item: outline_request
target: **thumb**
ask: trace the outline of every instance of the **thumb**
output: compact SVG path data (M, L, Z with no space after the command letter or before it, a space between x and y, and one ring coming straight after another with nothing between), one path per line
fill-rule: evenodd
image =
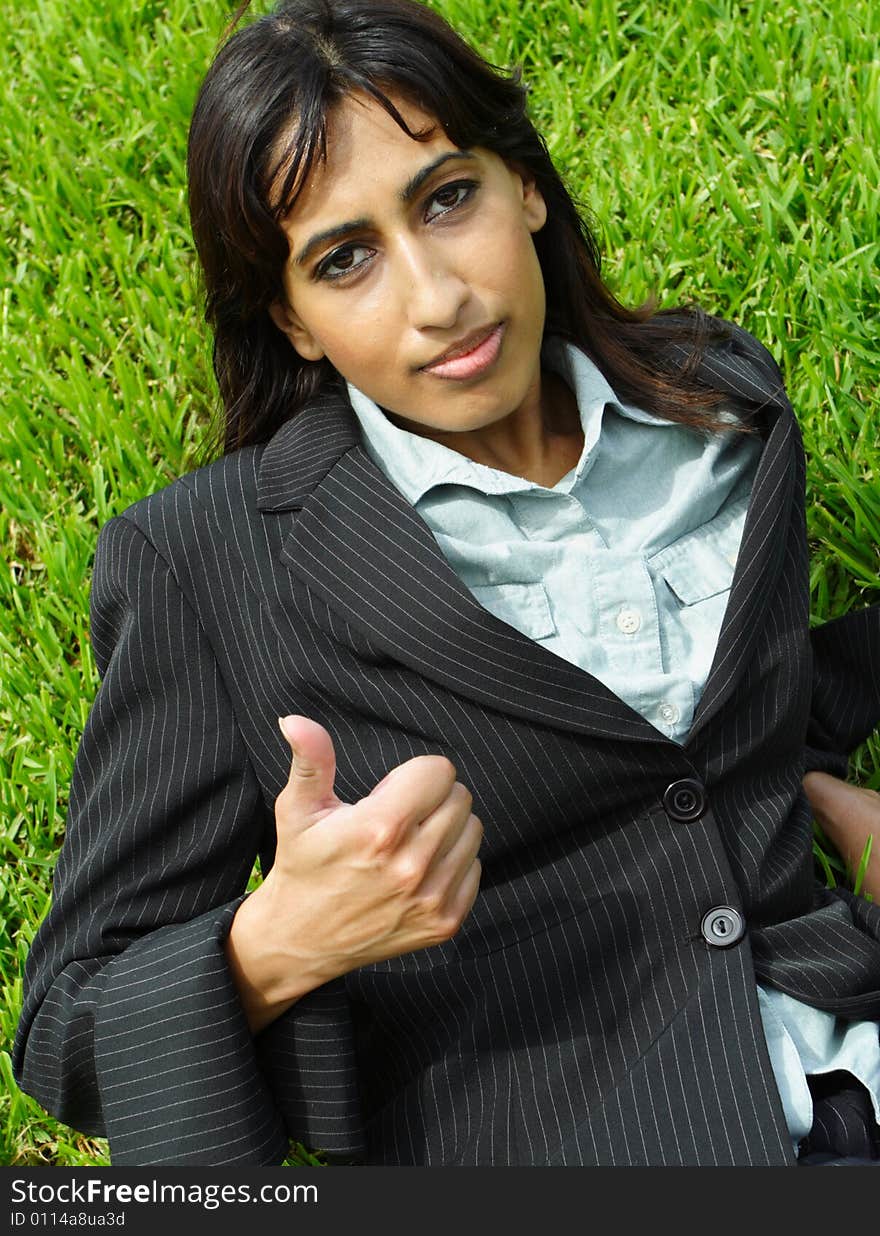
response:
M291 747L292 759L285 797L290 808L305 815L312 815L322 810L331 809L341 804L334 794L336 764L333 740L328 731L318 723L299 714L278 718L279 728Z

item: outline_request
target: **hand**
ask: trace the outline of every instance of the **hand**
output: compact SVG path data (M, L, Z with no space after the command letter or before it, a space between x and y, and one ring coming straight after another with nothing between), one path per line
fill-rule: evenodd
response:
M468 790L457 781L454 766L442 756L418 756L396 767L363 799L349 806L334 794L335 754L331 736L323 727L305 717L293 716L281 722L293 754L289 778L275 805L277 844L275 863L261 886L238 908L227 943L227 956L253 1030L261 1028L307 991L357 967L445 941L457 931L476 899L481 869L477 854L483 833Z
M860 891L870 895L880 903L880 794L867 788L852 785L826 773L813 771L804 776L803 785L817 822L844 862L850 874L854 877L869 837L873 836L872 849Z

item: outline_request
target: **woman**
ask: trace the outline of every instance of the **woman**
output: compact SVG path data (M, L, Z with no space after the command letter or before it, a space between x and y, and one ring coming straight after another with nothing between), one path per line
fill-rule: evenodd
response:
M795 423L770 355L746 333L696 312L626 311L601 283L596 250L525 112L523 88L481 61L438 17L416 3L290 2L236 33L220 51L197 99L190 136L190 203L226 416L223 456L105 524L94 566L92 639L103 680L81 743L52 909L32 949L15 1062L20 1083L71 1125L109 1135L114 1163L277 1164L292 1136L340 1161L394 1164L785 1164L873 1156L880 1000L880 914L867 900L814 882L804 770L851 843L850 791L830 777L879 719L877 608L808 633L802 461ZM820 1139L823 1115L855 1096L846 1145ZM244 888L257 853L266 879L249 897ZM806 1076L832 1071L825 1096Z

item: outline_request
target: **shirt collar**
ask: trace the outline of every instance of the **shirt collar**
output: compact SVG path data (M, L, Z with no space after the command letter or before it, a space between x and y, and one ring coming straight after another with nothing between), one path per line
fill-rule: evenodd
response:
M395 426L373 400L348 382L348 394L361 428L366 452L413 506L431 489L440 484L466 485L488 494L506 494L540 487L535 483L476 462L448 447ZM559 374L575 393L584 436L584 445L576 467L554 486L566 491L592 467L601 428L604 409L609 405L626 417L646 424L667 425L672 423L618 400L612 388L597 366L580 348L559 338L546 339L542 352L542 367Z

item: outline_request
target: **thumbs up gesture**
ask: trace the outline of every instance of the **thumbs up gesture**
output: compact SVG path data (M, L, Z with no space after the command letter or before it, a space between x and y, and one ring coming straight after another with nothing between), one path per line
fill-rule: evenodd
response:
M484 830L472 810L472 795L456 779L455 767L443 756L418 756L396 767L359 802L345 805L334 793L336 760L332 738L323 726L300 715L278 720L291 749L290 777L275 803L277 842L275 863L263 882L238 908L227 940L226 953L252 1032L262 1028L308 991L354 968L448 940L457 931L476 899L481 869L477 854Z

